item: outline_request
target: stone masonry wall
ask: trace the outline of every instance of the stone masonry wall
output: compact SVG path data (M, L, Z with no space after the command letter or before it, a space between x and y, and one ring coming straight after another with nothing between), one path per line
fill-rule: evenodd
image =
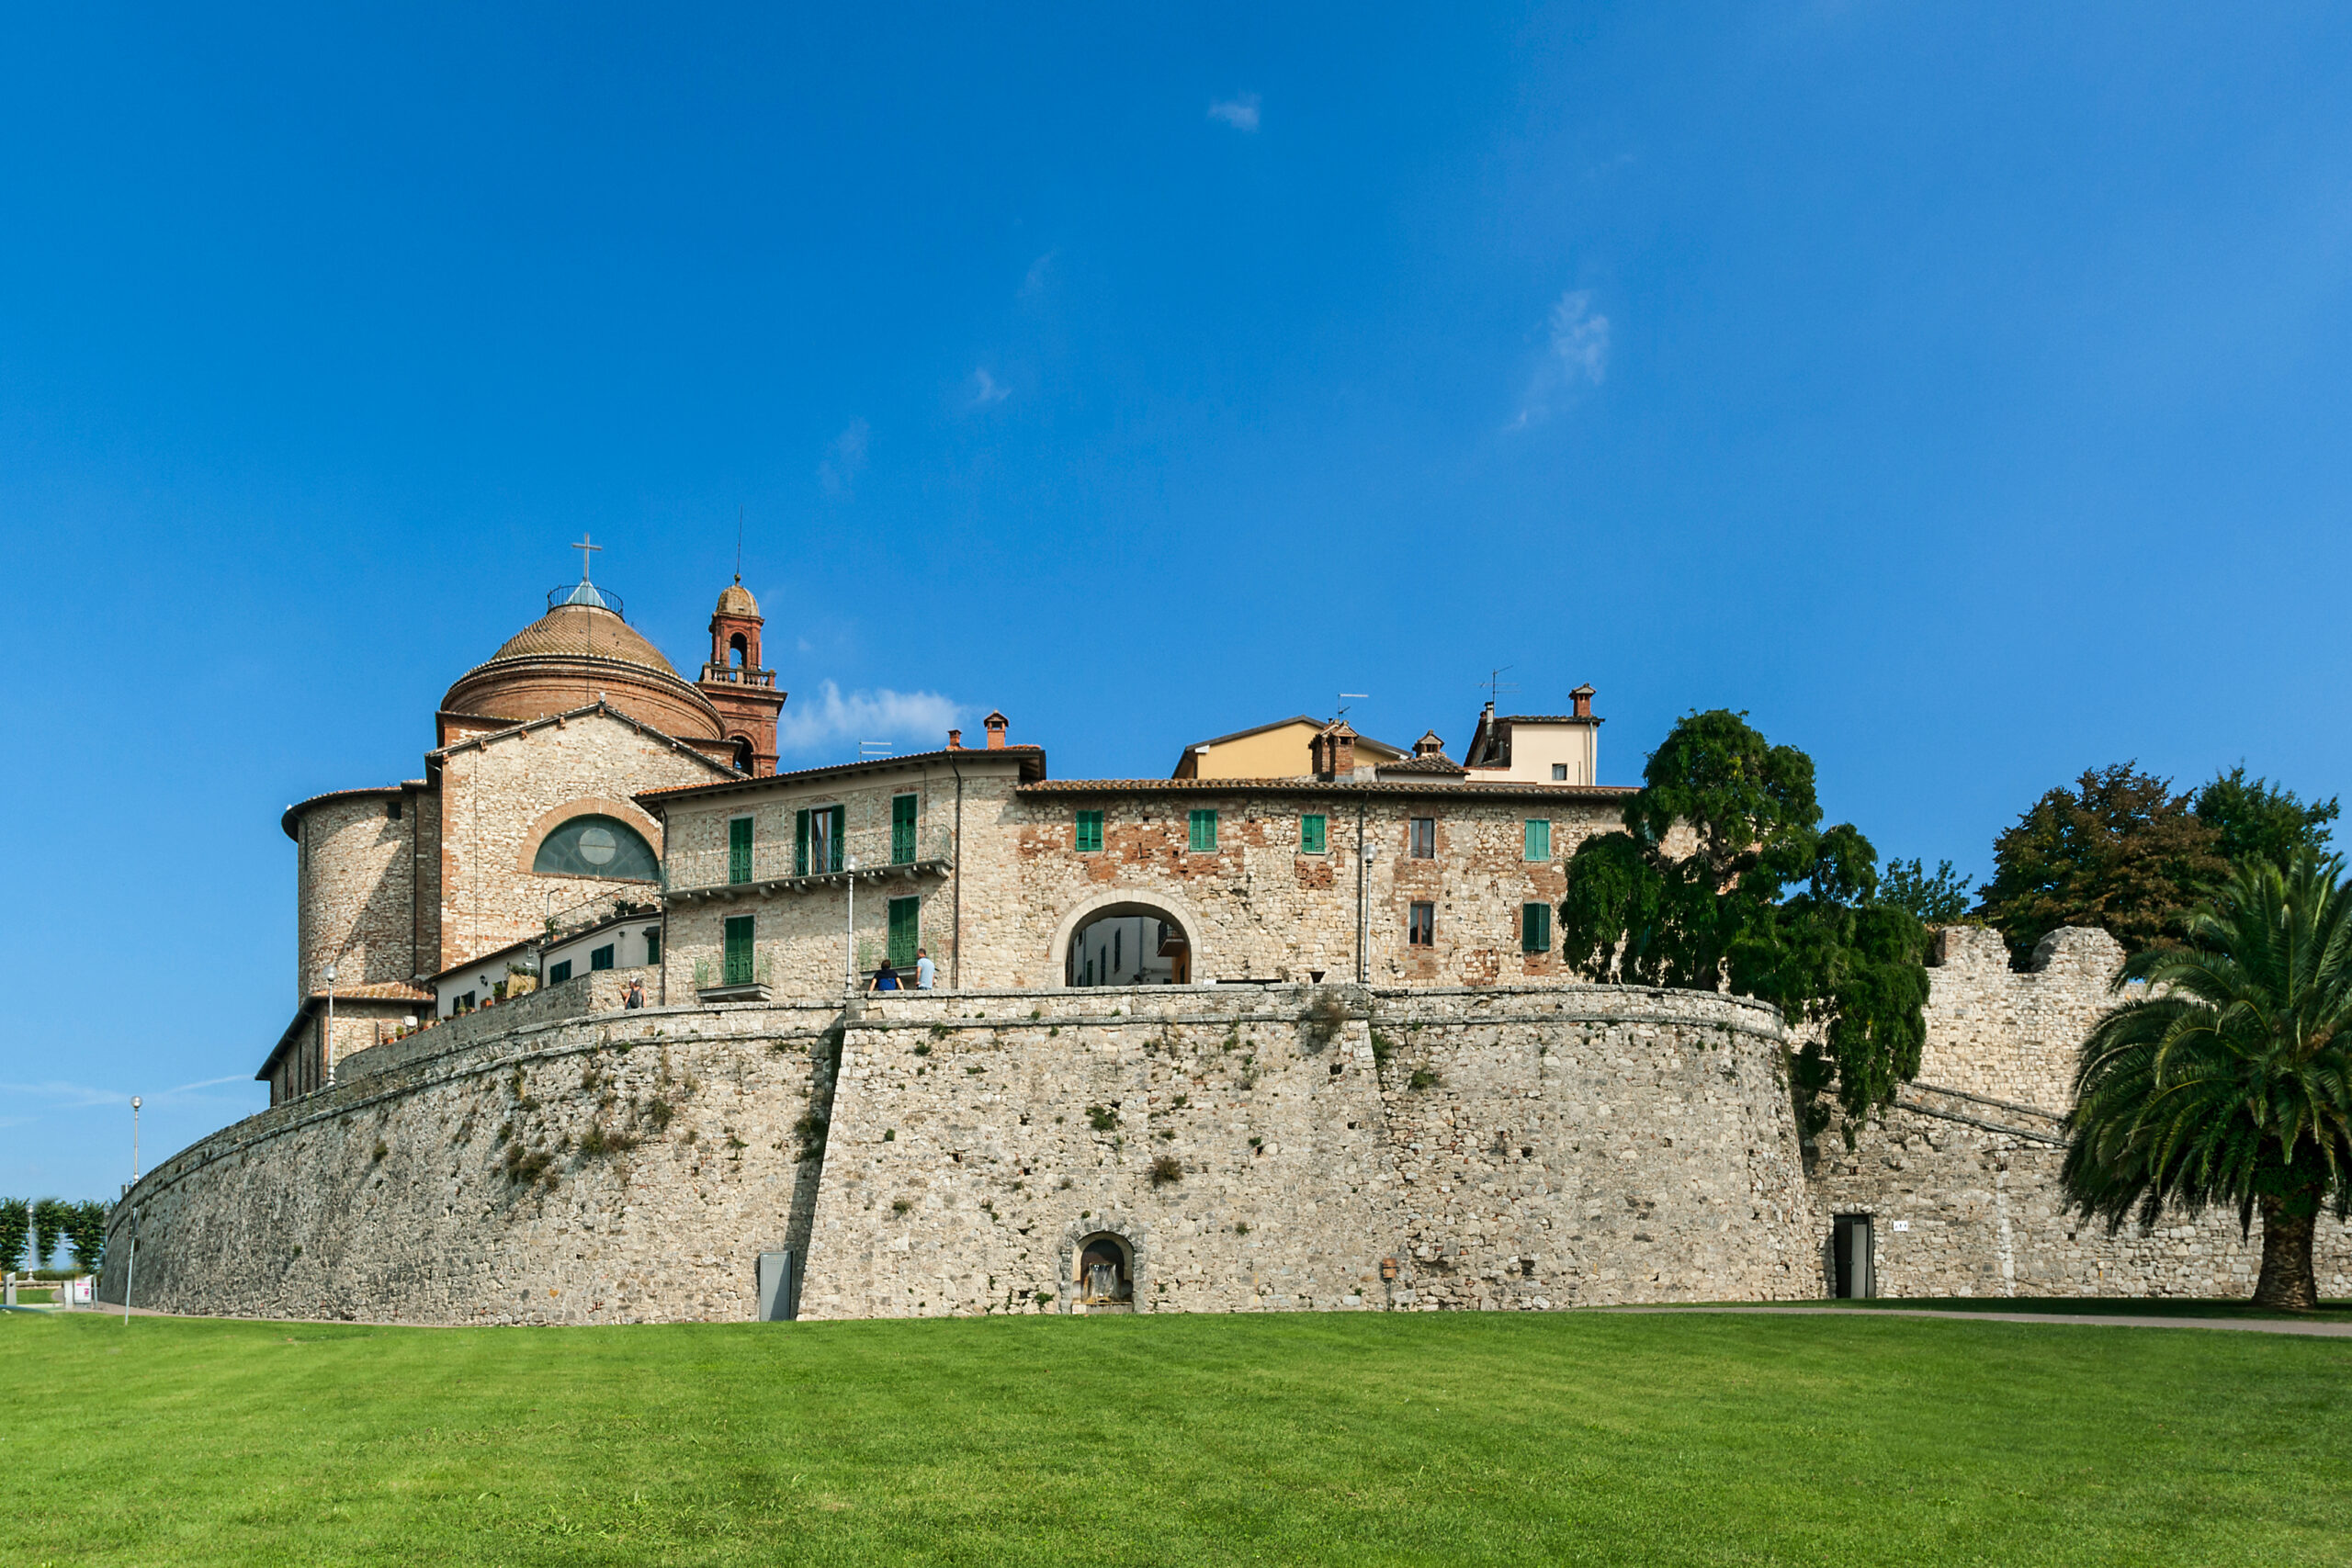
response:
M757 1253L804 1243L822 1161L808 1157L801 1122L830 1096L835 1015L827 1010L665 1010L599 1015L531 1027L346 1083L247 1119L172 1157L142 1179L115 1213L101 1293L119 1302L136 1226L138 1305L184 1313L422 1323L570 1323L742 1319L753 1313Z
M337 964L339 986L409 981L416 969L412 849L417 824L405 804L400 820L388 817L387 803L401 796L372 794L316 803L301 813L298 851L298 998L324 990L323 967L330 960Z
M805 1253L804 1316L827 1317L1071 1309L1077 1248L1102 1230L1133 1249L1140 1310L1512 1306L1784 1293L1788 1260L1810 1246L1781 1176L1797 1159L1769 1011L1724 998L1586 986L1470 996L1254 985L868 997L844 1019L824 1005L660 1009L532 1022L468 1043L452 1024L414 1038L458 1048L402 1057L399 1043L360 1054L342 1084L241 1122L164 1162L118 1208L102 1291L119 1301L130 1227L139 1236L138 1304L181 1312L428 1323L608 1322L750 1317L756 1254L789 1246ZM1636 1201L1619 1208L1600 1201L1612 1176Z
M721 769L607 713L594 713L535 727L449 751L442 760L440 830L441 946L431 974L540 933L548 915L613 892L620 885L610 880L536 874L529 867L541 838L571 816L597 812L630 820L660 853L660 827L629 801L640 790L709 782Z
M2120 999L2109 987L2124 953L2105 931L2068 927L2042 940L2030 973L2013 970L1999 933L1982 928L1947 928L1938 932L1921 1071L1885 1115L1857 1130L1857 1147L1848 1150L1840 1125L1822 1134L1811 1184L1822 1238L1838 1213L1871 1214L1877 1293L1887 1296L2003 1295L2248 1296L2259 1269L2261 1233L2242 1238L2234 1213L2168 1214L2150 1229L2129 1224L2119 1232L2064 1210L2058 1179L2077 1049L2098 1017ZM2352 1234L2324 1217L2315 1255L2323 1295L2352 1295ZM1826 1242L1815 1261L1816 1291L1831 1288Z
M1803 1271L1812 1246L1774 1013L1726 998L1584 986L1478 995L1241 985L872 998L847 1031L802 1313L829 1318L1070 1309L1077 1248L1091 1233L1114 1233L1134 1250L1138 1310L1517 1307L1810 1293Z
M1373 1021L1385 1066L1386 1132L1401 1181L1417 1305L1541 1308L1634 1302L1815 1296L1811 1216L1787 1084L1781 1019L1770 1007L1727 998L1584 986L1499 991L1383 990Z

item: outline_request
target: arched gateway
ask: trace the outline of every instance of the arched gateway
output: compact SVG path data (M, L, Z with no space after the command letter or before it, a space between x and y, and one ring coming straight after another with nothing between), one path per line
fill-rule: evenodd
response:
M1054 983L1070 987L1190 984L1204 972L1197 937L1202 923L1185 900L1160 890L1106 889L1083 900L1066 912L1054 933L1048 972L1057 977Z

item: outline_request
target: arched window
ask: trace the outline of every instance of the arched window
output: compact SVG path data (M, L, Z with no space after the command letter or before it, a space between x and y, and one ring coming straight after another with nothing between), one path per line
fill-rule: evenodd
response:
M729 662L732 667L742 668L748 663L748 647L746 636L739 631L731 636L729 642Z
M738 736L734 740L734 766L739 773L750 774L754 772L756 757L751 739Z
M533 869L537 873L629 880L655 880L658 874L656 857L648 841L626 822L607 816L587 815L567 820L546 837L535 855Z

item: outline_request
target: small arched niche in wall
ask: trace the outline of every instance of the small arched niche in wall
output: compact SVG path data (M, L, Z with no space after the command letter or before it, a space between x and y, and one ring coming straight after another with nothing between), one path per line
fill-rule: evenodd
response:
M1085 1235L1073 1249L1072 1298L1081 1307L1090 1312L1134 1310L1134 1249L1126 1238L1114 1232L1102 1231Z

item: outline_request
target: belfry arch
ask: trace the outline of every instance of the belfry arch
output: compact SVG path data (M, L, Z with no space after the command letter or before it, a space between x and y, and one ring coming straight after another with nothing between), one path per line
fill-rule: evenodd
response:
M1049 959L1050 984L1072 987L1193 983L1202 975L1201 920L1185 900L1160 890L1106 889L1083 900L1066 912L1055 931Z

